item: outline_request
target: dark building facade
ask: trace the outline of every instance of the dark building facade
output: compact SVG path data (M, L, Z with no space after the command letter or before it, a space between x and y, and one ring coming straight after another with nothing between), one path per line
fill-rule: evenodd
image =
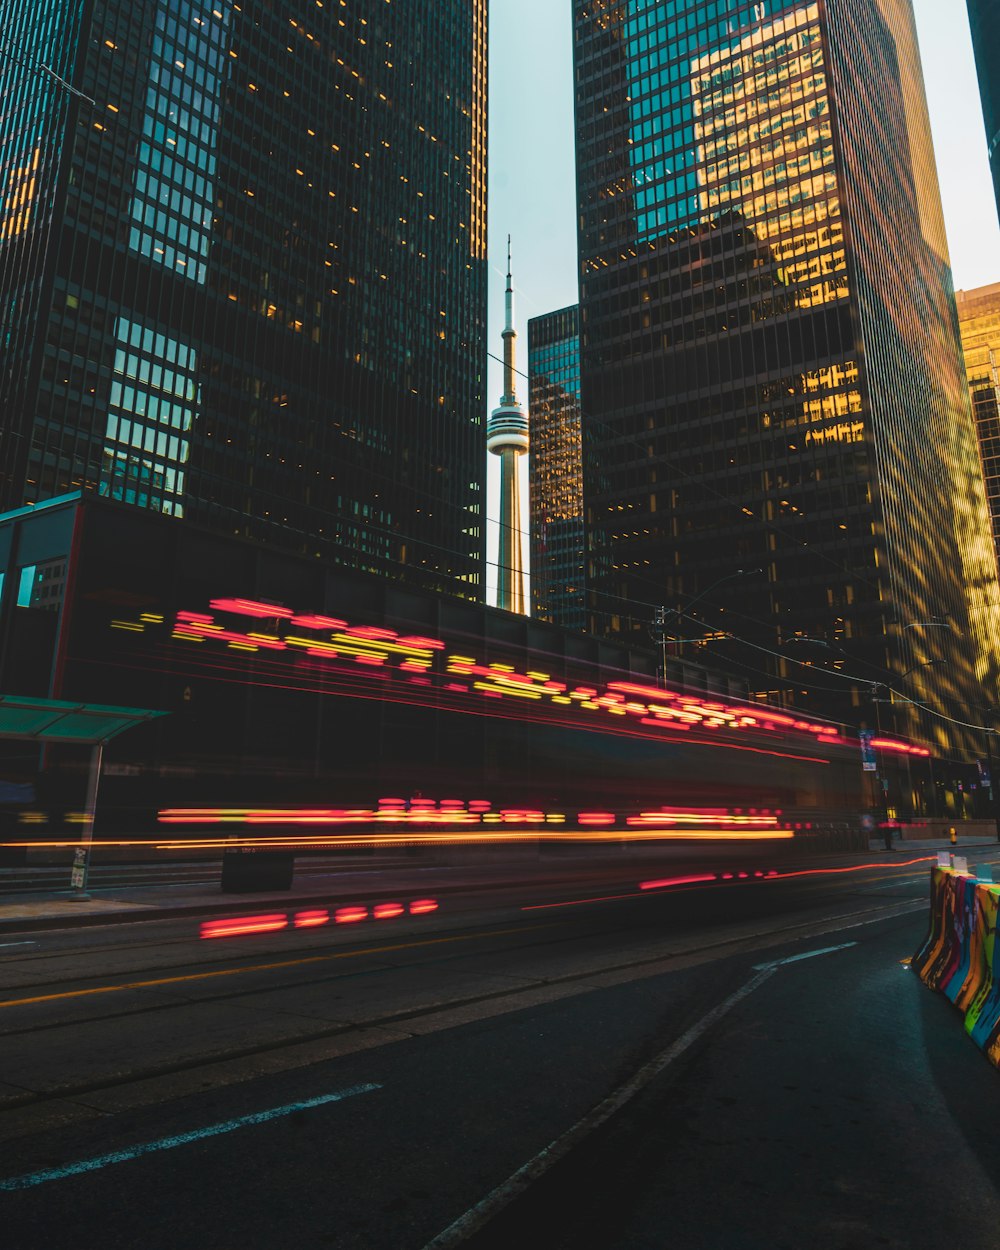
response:
M970 23L985 124L988 149L998 212L1000 217L1000 3L996 0L968 0Z
M705 814L717 821L725 804L737 818L715 852L746 853L728 842L755 808L764 816L821 820L838 845L865 845L858 816L867 803L856 743L838 725L805 721L748 703L745 684L690 664L670 663L668 694L658 680L656 652L561 629L552 624L288 553L96 497L73 494L0 516L0 688L7 694L140 708L166 713L109 744L101 787L102 827L154 835L159 810L212 809L224 828L248 808L325 809L331 818L310 832L379 834L386 821L410 813L436 832L514 837L582 833L590 839L613 819L617 856L621 836L678 835L674 852L705 863ZM7 741L0 752L0 776L36 783L49 837L60 810L79 810L86 753L77 748L48 748L41 762L31 744ZM929 761L898 742L892 784L901 791L912 758L916 810L924 803ZM815 846L816 826L799 824L794 841ZM295 820L275 832L307 832ZM685 833L684 808L697 825Z
M531 591L533 616L576 630L586 628L584 589L584 531L579 358L579 309L574 306L528 320L529 415L531 436L530 488L531 538Z
M13 508L77 488L289 550L471 597L480 596L485 496L483 441L486 297L486 0L353 0L337 5L199 0L15 0L4 8L0 78L0 393L5 429L0 445L0 505Z
M970 396L974 415L994 541L1000 558L1000 283L973 290L956 292L956 296Z
M904 723L918 695L951 715L982 700L981 684L996 688L997 574L959 346L956 314L910 1L671 0L624 5L598 0L576 0L577 160L581 278L581 349L589 614L601 632L639 637L660 611L678 637L702 639L705 652L741 666L759 690L798 706L836 708L856 721ZM896 707L872 705L873 682L892 685ZM929 718L921 731L945 744L949 722Z

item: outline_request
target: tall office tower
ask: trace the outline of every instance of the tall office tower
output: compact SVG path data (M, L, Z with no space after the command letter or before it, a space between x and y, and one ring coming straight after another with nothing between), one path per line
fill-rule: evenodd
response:
M982 701L981 682L995 682L997 571L960 353L954 299L910 0L640 0L627 6L607 0L575 0L577 166L581 276L581 356L589 585L599 592L587 604L596 629L643 636L659 603L677 636L712 636L704 655L742 664L759 691L857 720L873 717L870 682L891 681L955 710Z
M486 337L486 0L344 0L338 5L295 0L276 6L262 0L105 0L8 0L0 20L0 401L5 417L0 449L0 508L11 508L79 488L273 545L472 597L480 595L485 468L482 453Z
M584 543L578 306L573 306L528 320L529 421L532 452L530 470L531 593L534 616L579 631L586 627L584 592Z
M970 394L977 433L995 546L1000 554L1000 283L977 289L957 292L956 297Z
M529 448L529 422L516 394L516 383L514 307L510 255L510 239L508 235L507 280L505 298L505 326L502 332L504 353L503 392L499 406L491 413L487 426L487 450L500 458L500 500L496 606L522 615L526 611L522 549L522 517L519 461Z
M998 215L1000 215L1000 0L968 0L968 5L974 51L981 96L989 156L993 179Z

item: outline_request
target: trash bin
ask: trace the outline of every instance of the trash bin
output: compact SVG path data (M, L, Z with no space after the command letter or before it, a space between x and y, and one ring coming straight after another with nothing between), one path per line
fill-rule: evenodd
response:
M294 868L294 857L293 852L265 850L254 848L241 848L224 851L222 861L221 890L225 892L245 892L287 890L291 888Z

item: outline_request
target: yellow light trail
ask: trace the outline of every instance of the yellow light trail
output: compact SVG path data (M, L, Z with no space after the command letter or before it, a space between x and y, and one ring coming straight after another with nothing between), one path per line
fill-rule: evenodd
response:
M294 837L272 836L238 837L227 835L205 838L190 838L155 841L148 839L101 841L95 847L121 848L142 847L165 851L204 849L232 850L257 847L294 849L420 846L449 844L464 845L550 841L592 843L703 841L759 842L794 839L794 830L772 829L740 831L631 828L623 830L607 829L599 831L561 827L557 831L534 827L516 831L498 829L483 833L422 831L417 829L403 833L327 834ZM11 847L67 850L76 848L80 842L72 840L44 841L8 842ZM488 813L483 817L500 823L504 818L497 813ZM538 817L524 823L543 826L548 818Z

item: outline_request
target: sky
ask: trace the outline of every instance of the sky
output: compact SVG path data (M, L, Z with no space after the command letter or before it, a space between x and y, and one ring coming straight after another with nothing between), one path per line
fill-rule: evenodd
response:
M527 367L527 319L577 302L571 0L494 0L490 6L489 195L488 213L490 270L489 351L501 355L507 234L512 236L518 369ZM970 289L1000 281L1000 231L988 162L986 140L973 58L965 0L914 0L955 288ZM487 508L487 602L495 602L498 490L497 458L490 457ZM498 402L502 387L501 366L491 359L487 388L489 409Z

